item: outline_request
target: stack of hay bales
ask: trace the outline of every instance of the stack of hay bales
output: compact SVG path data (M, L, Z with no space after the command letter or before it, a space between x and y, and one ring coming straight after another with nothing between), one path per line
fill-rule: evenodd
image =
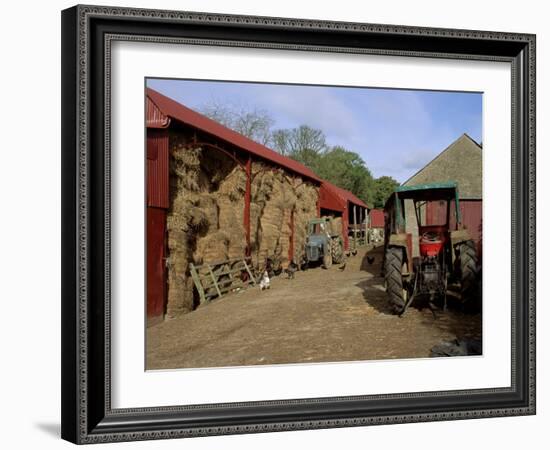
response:
M173 317L193 308L193 280L187 276L189 272L189 263L193 261L193 251L195 236L203 231L207 224L207 216L199 206L200 202L200 148L188 149L183 141L175 139L171 144L170 167L170 209L167 216L167 236L168 256L167 260L168 272L168 284L167 317Z
M304 180L300 177L291 175L282 169L269 167L261 163L253 163L252 168L253 176L251 202L251 252L254 264L260 268L265 262L266 258L270 258L284 267L289 263L289 251L292 231L291 226L292 221L291 217L294 213L294 260L299 261L303 254L307 230L307 221L317 216L317 210L318 188L313 184Z
M295 179L295 191L297 199L296 207L294 213L294 244L295 254L294 256L295 262L299 263L305 252L305 243L307 235L307 225L310 220L318 216L317 207L319 192L317 187L309 182L303 182L299 179Z
M167 219L168 247L168 293L167 316L172 317L193 310L196 302L193 292L193 283L189 270L191 262L197 265L244 257L246 242L243 222L246 175L242 167L221 152L207 146L203 148L194 146L181 134L173 133L170 137L170 206ZM252 167L250 218L251 250L252 263L260 268L268 257L278 259L283 265L287 263L291 236L291 215L294 210L294 247L296 261L301 257L305 243L307 221L317 215L318 187L281 169L263 163L253 162Z
M342 235L342 218L341 216L339 217L333 217L330 223L331 229L330 231L332 235Z

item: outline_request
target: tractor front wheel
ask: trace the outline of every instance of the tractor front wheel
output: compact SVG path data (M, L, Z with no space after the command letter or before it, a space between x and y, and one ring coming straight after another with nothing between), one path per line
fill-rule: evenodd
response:
M402 312L405 305L406 297L406 291L403 287L402 264L403 266L403 249L395 247L391 247L386 250L385 257L385 281L387 297L394 313L399 314Z
M461 284L461 294L463 306L468 309L478 310L479 306L477 271L477 256L474 242L471 239L462 243L459 248L460 256Z

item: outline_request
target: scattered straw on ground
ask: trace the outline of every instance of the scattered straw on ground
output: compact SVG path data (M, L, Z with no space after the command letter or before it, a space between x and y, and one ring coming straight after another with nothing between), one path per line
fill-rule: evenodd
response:
M428 357L432 346L455 338L479 338L481 334L481 315L466 315L453 308L435 318L430 310L412 306L403 318L391 315L379 271L382 258L381 246L369 254L376 258L373 264L368 264L364 248L354 257L350 257L343 272L336 264L329 270L318 268L296 273L295 279L291 280L279 277L272 280L271 289L263 291L254 288L222 298L181 317L161 323L147 329L147 369L187 368L340 361Z

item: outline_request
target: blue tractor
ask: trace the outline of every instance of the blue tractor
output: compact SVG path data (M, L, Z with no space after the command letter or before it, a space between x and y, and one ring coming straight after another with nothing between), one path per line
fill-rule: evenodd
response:
M342 236L338 233L333 233L332 217L323 217L310 220L307 227L307 234L305 248L305 257L307 265L317 262L322 262L323 267L329 269L333 263L338 264L344 261L344 249Z

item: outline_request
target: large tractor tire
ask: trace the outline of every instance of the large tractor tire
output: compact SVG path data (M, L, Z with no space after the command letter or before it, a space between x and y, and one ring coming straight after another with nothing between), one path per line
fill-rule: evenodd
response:
M333 260L332 259L332 253L329 248L323 256L323 266L325 269L329 269L332 265Z
M339 264L343 262L344 256L343 242L342 242L341 238L338 237L331 240L331 250L332 262L336 264Z
M403 288L402 266L403 264L403 251L401 248L393 247L389 247L385 253L385 267L384 267L386 291L388 300L394 313L399 314L402 312L406 301L406 292Z
M480 306L480 298L478 290L477 261L476 251L474 242L471 239L460 244L459 248L461 289L461 297L464 308L473 311L477 311Z

